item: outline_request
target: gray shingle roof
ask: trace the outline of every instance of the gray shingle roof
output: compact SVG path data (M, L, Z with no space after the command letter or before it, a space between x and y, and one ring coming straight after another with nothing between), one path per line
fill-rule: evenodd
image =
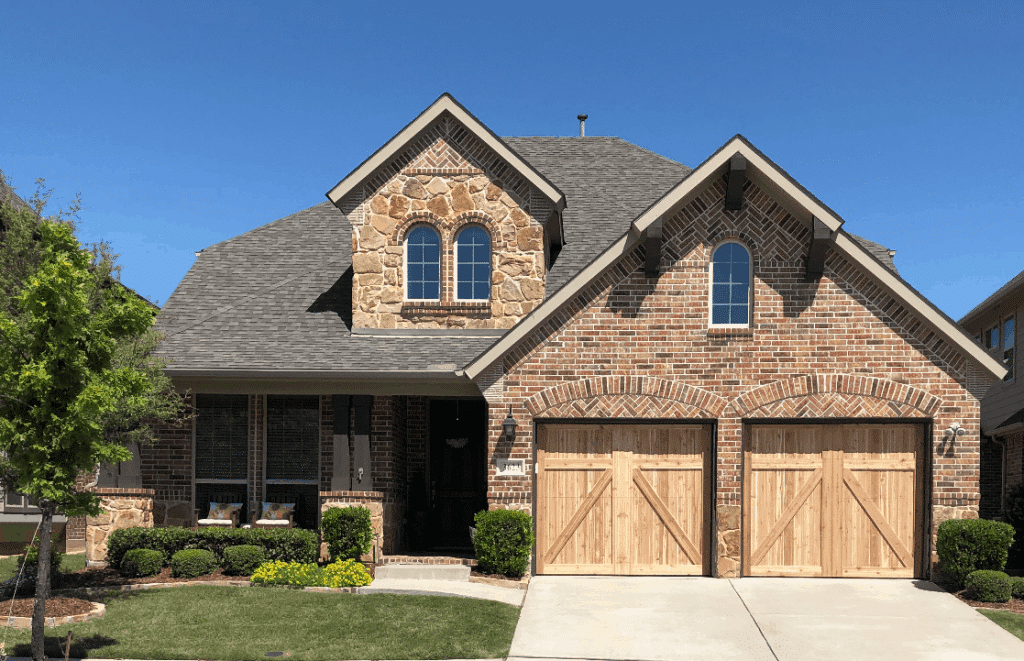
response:
M173 361L168 371L200 370L255 371L365 371L438 370L438 364L466 365L495 342L494 336L386 336L351 333L351 227L346 218L327 201L205 249L162 309L157 326L166 336L158 353ZM508 145L566 194L567 206L563 218L566 243L548 275L548 297L628 230L629 223L692 170L686 166L614 137L517 137L505 139ZM891 264L887 249L855 236L885 263Z
M691 168L615 137L511 137L503 140L566 194L567 207L562 215L566 242L547 277L547 297L552 294L628 230L629 223L690 172Z

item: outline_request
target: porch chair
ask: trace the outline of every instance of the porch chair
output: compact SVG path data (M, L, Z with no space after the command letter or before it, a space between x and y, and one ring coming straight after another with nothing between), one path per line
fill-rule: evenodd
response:
M263 502L260 514L254 512L252 518L252 528L284 528L291 529L294 525L294 515L296 503L285 503Z
M243 504L239 502L230 502L230 498L221 501L215 493L209 504L209 509L204 510L201 506L195 510L194 527L227 527L236 528L240 526L241 515Z

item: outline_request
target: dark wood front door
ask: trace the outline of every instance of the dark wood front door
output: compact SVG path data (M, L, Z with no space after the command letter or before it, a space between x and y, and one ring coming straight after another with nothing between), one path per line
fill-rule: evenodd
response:
M469 530L476 513L486 508L486 402L479 400L432 400L430 405L431 513L434 548L471 549Z

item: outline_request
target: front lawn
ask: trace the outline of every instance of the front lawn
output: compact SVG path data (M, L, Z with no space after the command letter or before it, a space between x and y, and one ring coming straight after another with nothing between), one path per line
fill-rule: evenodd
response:
M61 566L63 572L67 573L82 570L85 566L85 553L77 553L75 554L66 554L63 559ZM16 574L18 567L17 563L19 556L11 556L9 557L0 559L0 581L6 580L12 577Z
M1022 640L1024 640L1024 614L1016 613L1008 611L979 608L979 612L1006 630Z
M46 655L53 657L64 656L57 642L65 640L69 629L74 631L71 657L158 659L205 658L232 660L264 659L268 652L283 652L291 661L349 659L454 659L507 657L520 608L497 602L455 597L380 594L364 595L307 592L278 588L191 586L118 593L102 599L107 605L106 615L93 621L47 629ZM12 629L7 632L7 651L13 656L30 656L30 631Z

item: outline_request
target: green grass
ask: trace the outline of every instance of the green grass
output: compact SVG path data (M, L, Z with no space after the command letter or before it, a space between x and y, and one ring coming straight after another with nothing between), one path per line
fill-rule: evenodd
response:
M1000 626L1020 639L1024 641L1024 615L1006 611L986 609L976 609L982 614Z
M72 572L80 570L84 568L86 559L84 553L78 553L65 555L61 567L64 572ZM13 556L0 559L0 581L6 580L14 576L18 568L17 562L19 556Z
M107 605L107 613L97 620L47 629L46 654L51 657L64 656L57 643L74 631L71 657L158 659L207 658L235 660L264 658L267 652L281 651L289 661L351 659L453 659L507 657L520 608L497 602L455 597L380 594L368 595L317 593L279 588L242 588L202 586L122 592L102 599ZM7 653L14 656L30 656L30 632L24 629L7 631Z

